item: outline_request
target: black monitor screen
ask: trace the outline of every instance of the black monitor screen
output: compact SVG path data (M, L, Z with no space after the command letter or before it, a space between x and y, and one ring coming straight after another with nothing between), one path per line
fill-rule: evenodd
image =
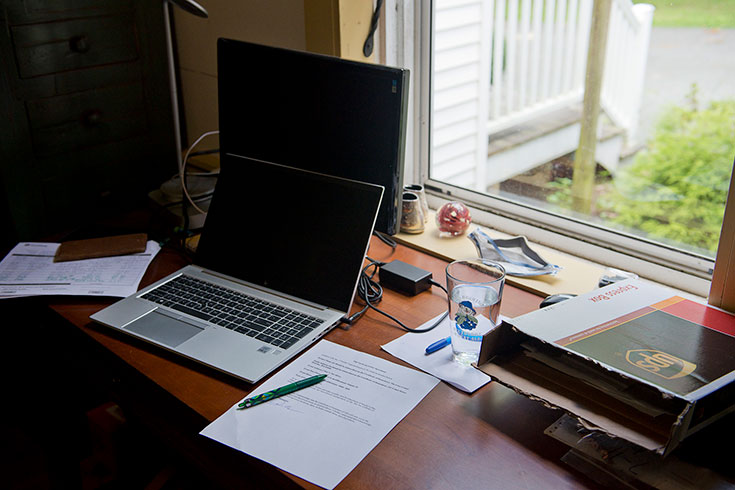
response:
M402 192L408 81L408 70L345 60L339 58L225 39L218 39L219 124L221 152L245 156L380 185L386 189L375 229L394 235L400 228L400 199Z

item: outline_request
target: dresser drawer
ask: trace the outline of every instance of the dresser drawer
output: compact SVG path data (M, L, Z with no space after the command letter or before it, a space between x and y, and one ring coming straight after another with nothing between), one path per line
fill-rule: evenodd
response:
M134 0L3 0L2 5L9 25L27 24L54 21L62 19L89 17L113 14L124 11L132 11L134 7Z
M7 203L5 240L9 243L39 240L61 229L77 227L106 206L117 207L137 202L168 178L175 168L177 152L171 104L163 3L149 0L0 0L0 114L0 201Z
M142 85L137 84L117 86L77 93L65 96L33 100L26 102L26 106L33 144L34 153L39 156L46 156L125 139L145 132L147 123Z
M29 78L47 74L101 65L135 60L138 56L133 14L125 13L118 15L67 20L37 24L14 26L10 28L15 49L18 69L21 78Z

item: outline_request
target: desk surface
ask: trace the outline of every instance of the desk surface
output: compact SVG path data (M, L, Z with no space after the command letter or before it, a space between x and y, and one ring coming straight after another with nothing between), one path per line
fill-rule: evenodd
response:
M490 383L470 396L441 382L342 482L337 488L593 488L592 482L559 461L569 448L542 433L561 414L495 383ZM116 400L126 410L141 410L141 417L151 417L151 424L174 439L173 443L219 483L232 488L253 480L256 471L261 482L317 488L311 484L197 435L201 429L256 387L90 322L90 315L114 300L86 298L56 298L50 307L91 339L89 343L129 367L163 397L164 402L149 400ZM402 335L402 331L383 316L371 311L347 331L338 327L327 335L328 340L401 364L406 364L381 350L380 346ZM435 289L410 298L388 290L379 307L416 327L446 309L446 298L442 291ZM398 259L432 272L436 281L444 282L446 262L400 245L394 250L377 239L372 240L369 256L383 261ZM537 309L540 297L516 288L507 287L501 307L501 314L511 317ZM141 285L146 285L182 266L185 259L175 252L164 249L150 267ZM144 396L136 387L125 391L127 397Z

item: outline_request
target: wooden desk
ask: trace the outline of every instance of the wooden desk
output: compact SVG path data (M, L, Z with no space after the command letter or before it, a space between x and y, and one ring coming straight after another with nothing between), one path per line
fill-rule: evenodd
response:
M492 382L470 396L441 382L341 483L338 488L594 488L593 482L559 461L569 448L542 433L560 414ZM215 482L226 488L294 487L317 488L311 484L198 435L199 431L251 391L254 386L170 354L165 351L90 322L90 315L113 301L84 298L64 298L51 301L52 310L69 322L90 375L99 386L105 386L126 413L134 414ZM347 331L338 327L327 335L328 340L402 364L379 347L404 333L381 315L371 311ZM447 306L445 292L435 288L412 298L387 290L380 307L412 326L417 326L439 314ZM399 245L395 251L374 238L368 256L383 261L399 259L432 272L436 281L445 282L444 261ZM511 317L536 309L541 298L516 288L507 287L500 312ZM184 265L181 255L164 249L151 266L142 283L146 285Z
M358 466L338 488L485 488L492 487L569 488L590 486L591 482L569 469L558 460L568 449L542 433L560 414L492 382L471 396L441 382ZM179 450L215 482L226 487L239 487L246 484L315 487L311 484L200 436L198 432L252 390L253 386L91 322L88 316L114 301L77 297L55 299L50 303L51 309L72 325L80 345L80 358L84 359L97 386L105 386L126 413L132 413ZM402 364L379 347L404 333L382 315L370 311L347 331L339 327L326 335L328 340ZM409 298L387 289L380 307L412 326L418 326L446 309L446 294L437 288ZM445 282L444 261L399 245L395 251L374 238L369 253L372 258L385 261L399 259L432 272L436 281ZM540 297L508 286L500 312L510 317L537 309ZM184 265L183 257L175 252L164 249L153 263L142 282L144 286Z

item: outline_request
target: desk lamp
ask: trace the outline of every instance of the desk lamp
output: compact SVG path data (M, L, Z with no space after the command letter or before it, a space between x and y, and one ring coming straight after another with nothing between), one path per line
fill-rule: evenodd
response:
M177 76L174 56L169 3L185 11L202 18L208 18L208 12L203 7L193 0L163 0L163 11L168 69L174 130L177 173L175 177L162 184L160 188L150 192L148 196L160 204L167 206L175 200L176 188L180 187L181 197L181 209L184 226L188 227L189 223L185 204L183 200L188 194L186 190L183 175L182 143L180 117L178 102Z
M169 4L175 5L185 11L202 18L208 18L208 12L199 4L192 0L164 0L163 5L164 21L170 86L175 134L176 149L177 155L176 160L177 164L177 168L180 167L182 146L181 142L180 123L176 77L173 48L169 9Z

